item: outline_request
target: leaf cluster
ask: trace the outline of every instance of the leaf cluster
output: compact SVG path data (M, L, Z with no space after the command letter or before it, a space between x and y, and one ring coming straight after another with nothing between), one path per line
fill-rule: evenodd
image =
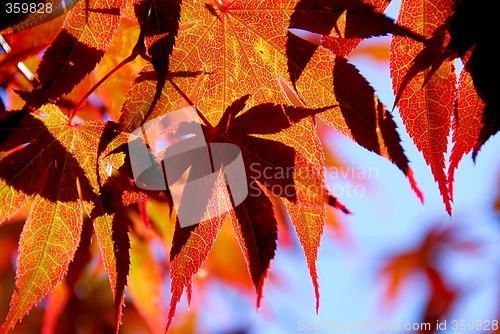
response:
M70 8L57 1L45 0L53 5L54 13L40 18L33 14L13 15L0 26L5 53L0 56L1 81L11 99L0 107L0 220L6 223L30 205L20 238L15 287L8 313L0 332L8 332L43 298L60 290L74 263L84 264L76 251L91 238L96 238L114 298L116 333L121 322L126 284L135 298L142 297L140 279L145 279L130 262L151 263L154 256L138 257L131 245L143 250L153 238L139 234L138 219L169 248L169 269L172 296L165 331L169 328L184 290L190 301L193 279L205 262L224 224L229 221L242 253L260 305L264 283L277 247L280 203L284 208L303 248L319 306L319 286L315 264L329 206L350 213L327 189L325 177L325 153L316 126L322 121L361 146L393 163L407 178L418 199L424 200L405 155L393 116L368 82L347 58L363 39L392 34L390 62L396 104L406 129L435 176L447 213L452 214L454 172L462 158L472 150L474 158L485 142L499 130L498 107L498 83L491 38L493 10L484 10L491 4L460 0L403 0L397 22L383 14L390 1L384 0L98 0L74 1ZM249 195L238 204L227 200L232 194L221 174L204 185L211 191L192 198L183 197L176 208L170 190L142 190L132 171L130 141L148 146L155 169L163 163L175 165L179 172L174 179L196 180L206 164L214 173L222 170L213 158L224 154L216 152L233 146L241 150ZM181 123L176 130L190 136L183 144L206 142L208 154L195 149L173 160L164 159L176 144L155 155L155 144L146 142L133 131L173 111L190 105L198 114L195 123ZM159 224L147 207L156 202L168 207ZM178 216L191 213L194 225L181 227ZM453 146L448 167L446 160L449 133L453 132ZM463 68L457 80L454 64L456 58L463 60ZM265 177L267 170L288 171L280 176ZM168 241L161 227L167 225L173 230ZM193 135L192 126L201 126L202 134ZM147 287L152 295L161 289ZM33 76L27 65L37 69Z

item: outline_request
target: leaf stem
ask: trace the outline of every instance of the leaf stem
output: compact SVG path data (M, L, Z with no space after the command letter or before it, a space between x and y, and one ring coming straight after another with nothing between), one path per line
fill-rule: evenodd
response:
M79 102L75 108L73 110L70 116L70 121L72 121L75 116L76 116L90 96L94 93L96 89L110 77L125 65L134 60L137 56L137 54L132 53L131 55L126 58L111 70L92 87Z
M78 113L83 105L88 99L93 92L104 82L115 73L125 65L130 62L134 60L139 56L148 61L152 63L152 59L146 53L144 41L144 25L141 25L141 29L136 43L132 50L131 54L120 63L116 66L102 78L90 89L80 101L77 106L72 112L69 119L71 124L73 119ZM144 19L147 19L147 14L150 10L152 1L150 0L147 5L147 9L144 15L145 15Z
M184 99L189 105L194 106L195 110L197 114L205 125L210 129L214 129L214 127L208 120L201 112L191 100L178 86L172 79L173 78L167 78L167 80L171 83L174 88Z

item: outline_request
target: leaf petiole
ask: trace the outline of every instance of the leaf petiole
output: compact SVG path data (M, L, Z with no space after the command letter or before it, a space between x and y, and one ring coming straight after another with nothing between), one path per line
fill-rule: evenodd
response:
M205 125L210 129L214 129L214 127L206 118L191 100L178 86L172 79L173 78L167 78L167 80L171 83L174 88L183 98L189 105L194 106L195 109L197 114Z
M102 78L86 93L73 110L69 118L71 122L75 116L76 116L90 96L94 93L96 89L110 77L125 65L134 60L137 56L136 54L132 53L131 55L126 58L120 63L111 70Z

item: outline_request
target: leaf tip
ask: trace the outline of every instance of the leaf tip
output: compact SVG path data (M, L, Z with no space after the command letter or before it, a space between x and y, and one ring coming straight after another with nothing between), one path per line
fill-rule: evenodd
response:
M169 330L173 320L176 309L177 300L172 299L169 310L167 318L167 321L164 332L165 334L168 333Z
M407 172L406 173L407 178L410 184L411 189L413 190L419 200L420 200L421 204L424 204L425 201L423 192L420 189L415 179L413 171L411 168L408 168Z
M323 45L323 35L321 34L311 32L303 29L293 28L288 28L287 31L296 36L317 46L319 46Z
M315 308L317 316L319 314L320 302L320 297L319 284L316 277L314 280L315 298Z
M328 196L328 204L333 207L339 210L348 215L350 215L353 213L345 207L337 198L330 194Z
M263 293L263 289L265 278L266 276L267 278L267 271L269 270L266 270L266 271L262 276L257 286L256 287L257 296L256 301L256 309L259 310L260 310L262 301Z

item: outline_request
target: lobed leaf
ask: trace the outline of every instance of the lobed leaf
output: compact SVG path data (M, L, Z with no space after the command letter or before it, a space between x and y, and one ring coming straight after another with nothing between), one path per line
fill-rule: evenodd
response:
M75 253L73 260L69 265L67 274L64 280L59 283L48 296L44 314L41 333L44 334L56 333L58 327L57 325L62 313L70 300L72 296L73 290L77 281L80 277L85 267L91 259L90 246L93 233L93 227L89 219L85 219L83 223L79 246Z
M169 58L172 53L179 28L179 23L181 8L181 0L144 0L135 3L135 12L141 27L141 34L139 38L138 44L143 44L147 51L156 74L156 84L154 96L145 114L145 119L152 113L161 95L161 92L165 84L167 75L169 71Z
M5 188L10 188L11 192L19 191L16 187L24 187L26 181L34 180L33 170L37 170L38 176L37 189L25 188L18 192L34 190L36 194L19 242L19 253L16 277L16 288L12 297L9 312L1 329L2 333L8 331L35 305L61 281L66 272L79 244L83 218L83 214L76 183L78 178L82 176L79 171L77 162L71 155L66 153L65 147L71 148L75 143L75 138L70 131L56 131L54 140L44 145L43 140L51 137L49 131L43 131L39 138L45 148L41 150L37 147L37 143L26 146L2 159L1 163L10 162L18 163L17 156L24 158L28 157L32 159L24 167L14 171L2 169L2 182ZM62 119L56 110L48 110L49 116L47 123L53 126ZM36 120L29 114L25 114L26 122L43 128L42 122ZM16 180L25 179L22 183Z
M232 194L221 173L198 190L188 182L187 193L181 199L170 255L172 287L167 330L185 288L190 302L192 280L205 261L225 220L230 219L257 293L257 306L261 301L264 282L276 249L278 223L270 196L282 198L305 254L319 308L319 289L316 260L326 217L326 204L350 213L328 190L324 173L324 152L315 129L316 115L340 132L369 150L387 158L403 171L418 197L423 200L401 145L394 121L369 84L345 58L362 39L389 33L406 37L393 37L391 67L396 100L406 127L432 170L449 214L451 210L453 174L462 156L472 149L470 140L460 136L473 136L478 128L456 123L450 170L446 179L444 157L455 93L453 67L443 54L436 55L447 40L445 21L450 16L451 0L440 0L434 5L406 0L397 23L382 14L388 0L354 1L287 0L225 1L167 0L132 0L141 32L128 60L140 55L150 61L130 88L119 122L86 122L74 125L54 106L42 107L40 116L23 112L5 113L0 121L0 150L6 153L0 161L0 198L9 204L0 207L1 219L9 219L34 196L34 201L22 235L15 291L3 330L7 331L62 280L79 244L84 209L91 219L114 296L116 313L115 332L119 327L131 260L128 228L130 222L124 206L148 197L147 193L115 183L107 167L130 169L123 148L129 138L120 131L130 131L150 119L182 106L196 104L204 135L185 139L184 143L206 140L209 151L195 150L169 160L164 158L173 145L157 156L163 163L152 168L175 166L176 174L168 177L177 180L187 171L187 181L195 180L219 167L213 157L223 156L212 143L229 143L241 148L248 185L253 191L239 206L229 200ZM91 0L80 2L67 16L62 30L45 53L37 73L39 81L32 93L20 93L33 106L60 99L92 71L103 56L119 24L125 0ZM463 77L458 92L457 117L477 121L479 101L472 94L470 78ZM480 95L490 107L497 104L481 79L485 67L478 68L478 60L486 60L484 44L479 43L468 69ZM496 123L495 108L485 110L478 149L493 132ZM188 217L199 224L181 228L178 217ZM440 282L431 269L427 274L437 290ZM45 235L34 247L29 244L36 234ZM191 135L189 123L177 129ZM299 38L298 29L311 34L308 38ZM146 317L156 330L158 318ZM263 172L269 169L283 174L269 176ZM440 38L439 49L429 42ZM52 319L57 317L57 304L52 311ZM167 192L168 203L172 205L171 195ZM145 277L133 272L134 279ZM289 76L292 89L284 78ZM136 294L141 289L131 285ZM428 42L423 36L432 36Z
M246 103L250 107L265 103L286 104L288 99L286 94L281 94L284 80L288 75L287 66L288 58L286 52L288 23L298 1L254 1L222 2L221 9L212 3L206 4L194 1L183 1L180 25L189 27L180 31L170 61L170 72L175 86L167 83L157 103L154 112L148 113L156 88L155 77L145 73L141 75L131 89L123 110L120 122L129 131L141 124L146 120L161 115L167 110L174 110L183 104L186 97L202 111L209 122L218 123L223 111L234 101L250 92L255 92ZM320 108L326 105L337 106L338 102L332 79L332 70L335 59L329 51L323 48L318 48L305 68L306 72L296 83L301 102L307 107ZM348 125L339 107L323 113L320 117L343 134L353 139L352 132L366 127L365 123L369 124L373 132L382 129L376 124L372 123L359 111L362 122L354 122ZM409 179L413 178L411 170L402 170ZM394 136L391 129L383 137L388 138ZM384 110L383 118L389 120L390 116ZM205 75L194 78L197 70ZM385 6L386 2L376 2L380 6ZM179 94L179 89L187 94ZM398 152L404 151L399 147Z
M228 209L234 232L246 261L249 272L257 292L257 307L261 302L263 285L276 248L277 223L268 193L287 199L294 210L291 219L297 227L302 240L306 243L304 248L317 294L319 298L315 261L326 214L325 204L330 204L348 213L346 209L329 193L324 183L324 176L321 144L310 124L308 117L323 112L329 108L311 109L278 105L269 103L255 106L240 114L249 98L246 94L228 107L215 127L202 126L206 142L210 148L206 157L203 149L196 149L161 160L166 167L175 173L168 175L170 182L174 182L189 168L188 180L198 180L208 172L214 173L224 152L216 152L223 144L214 145L210 143L225 143L236 145L241 151L245 168L248 195L239 201L240 194L231 193L232 188L225 189L220 180L206 181L196 193L192 188L187 190L189 197L185 197L186 189L191 183L186 184L180 202L171 253L173 288L168 321L169 325L174 314L176 305L184 288L188 289L188 301L190 297L191 277L195 274L205 260L222 225L222 218L211 218L214 212L223 212L220 208L234 208L234 212ZM291 139L306 140L314 144L314 149L308 148L309 155L317 162L314 166L306 156L285 143L275 140L255 136L260 134L287 138L286 143L298 145ZM194 136L169 146L165 151L180 151L175 147L200 147L200 137ZM181 123L177 128L177 134L191 134L194 123ZM190 226L182 228L178 217L185 218L186 212L195 213L190 217ZM220 203L225 193L230 194L233 201ZM296 127L308 129L307 135L294 132ZM236 178L240 175L225 174L226 179ZM194 243L204 239L203 247ZM317 243L310 243L309 238L314 238ZM192 263L185 263L187 255ZM296 137L290 135L287 131L293 132ZM313 224L316 229L308 229ZM176 277L181 274L182 279ZM307 214L313 211L314 215Z
M93 207L87 201L86 209L89 213L89 217L92 219L97 240L101 254L104 267L108 275L115 302L115 332L118 333L118 329L121 322L122 311L125 295L125 288L130 268L130 257L129 253L130 245L130 241L128 235L129 217L122 205L109 190L104 190L104 193L100 197L95 196L92 201Z

